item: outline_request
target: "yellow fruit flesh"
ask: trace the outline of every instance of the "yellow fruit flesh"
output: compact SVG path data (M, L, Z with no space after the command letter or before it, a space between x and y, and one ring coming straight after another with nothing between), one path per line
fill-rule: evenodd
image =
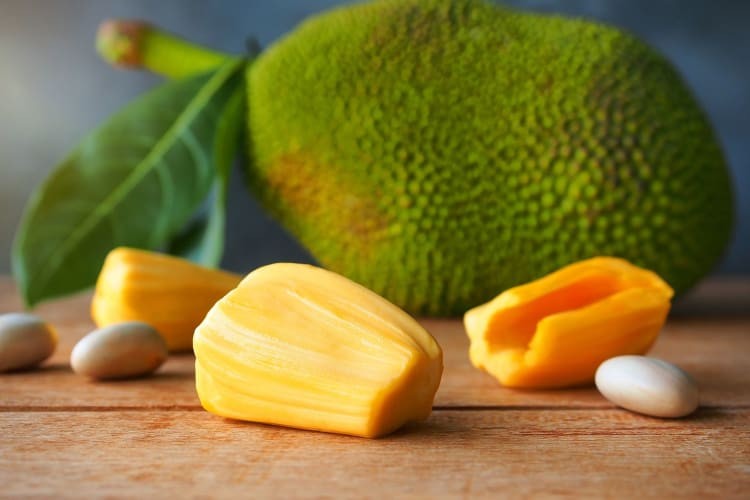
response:
M202 267L183 259L153 252L126 248L118 248L109 253L98 279L91 309L92 317L99 327L125 321L142 321L154 327L165 340L170 351L183 351L191 349L193 332L213 304L239 283L241 276L226 272Z
M224 417L368 437L383 436L410 421L421 420L429 416L442 371L442 353L434 339L412 318L374 293L334 273L311 266L281 263L263 267L250 274L239 286L216 304L197 329L194 339L197 390L204 408Z
M669 312L672 289L655 274L616 258L600 257L573 264L531 283L507 290L490 302L466 312L464 322L471 341L470 358L476 367L486 370L506 386L531 388L558 387L590 383L599 364L610 357L625 354L640 354L646 352L656 338Z

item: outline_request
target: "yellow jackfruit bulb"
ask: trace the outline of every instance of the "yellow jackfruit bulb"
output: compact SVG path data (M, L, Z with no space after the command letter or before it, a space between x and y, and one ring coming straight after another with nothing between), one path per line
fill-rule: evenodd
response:
M248 275L237 287L216 303L196 330L194 337L197 391L204 408L212 413L229 418L366 437L377 437L390 433L408 422L423 420L429 416L442 373L442 351L434 338L406 313L373 292L333 272L303 264L277 263L260 268Z
M232 273L202 267L180 258L149 251L121 247L113 250L109 253L99 274L91 307L92 318L99 327L126 321L141 321L149 324L157 330L164 339L170 351L191 350L193 332L215 302L237 285L243 277Z
M572 264L535 281L507 290L491 301L467 312L463 319L471 342L470 357L474 366L491 373L501 384L512 387L537 388L562 387L593 382L596 369L603 361L618 355L646 353L656 339L667 317L673 290L655 273L635 266L622 259L607 257L596 257Z

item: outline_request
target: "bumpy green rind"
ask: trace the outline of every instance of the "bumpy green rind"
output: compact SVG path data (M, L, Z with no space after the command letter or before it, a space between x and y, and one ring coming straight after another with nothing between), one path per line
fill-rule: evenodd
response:
M313 18L267 50L248 71L250 152L249 183L262 202L326 267L349 276L412 312L432 315L459 314L509 287L538 277L569 262L597 255L616 255L656 271L678 291L687 289L710 270L722 253L731 232L732 206L730 183L722 154L705 117L676 72L662 57L627 33L591 22L516 12L477 1L400 0L344 8Z

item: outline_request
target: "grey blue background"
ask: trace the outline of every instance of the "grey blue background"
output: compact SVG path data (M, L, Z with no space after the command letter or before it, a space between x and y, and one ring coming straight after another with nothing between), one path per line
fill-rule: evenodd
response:
M254 35L264 47L294 28L304 17L345 2L326 0L247 1L235 0L0 0L0 273L8 272L11 240L28 195L62 157L89 130L130 99L159 81L156 77L140 72L115 71L99 60L92 46L99 21L109 17L143 18L208 46L231 52L242 52L247 35ZM736 0L515 0L505 3L538 11L555 12L601 20L633 31L668 56L681 71L710 116L726 152L736 186L738 223L735 240L718 272L750 275L750 29L750 1ZM278 260L309 261L310 257L255 205L243 188L236 172L230 199L228 243L224 266L240 272Z

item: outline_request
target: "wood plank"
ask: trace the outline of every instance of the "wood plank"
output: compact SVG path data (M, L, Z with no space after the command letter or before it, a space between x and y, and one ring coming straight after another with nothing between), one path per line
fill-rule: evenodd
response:
M750 488L750 379L745 375L750 362L750 316L721 319L672 318L652 353L691 370L703 388L702 409L691 418L676 421L653 419L614 409L591 388L559 391L516 391L500 388L493 379L472 368L467 359L468 342L459 321L430 319L423 322L444 347L446 368L434 415L427 421L376 441L224 420L200 410L193 388L193 356L173 356L155 378L95 384L71 373L67 361L74 342L93 327L87 316L88 294L40 306L38 313L55 325L61 334L61 347L44 370L0 376L0 473L3 496L171 496L175 494L212 497L289 496L423 497L442 496L458 497L555 495L594 496L625 494L629 496L745 498ZM0 313L21 308L11 283L0 278Z
M0 407L45 407L66 408L110 406L124 407L183 408L197 408L199 403L193 386L193 357L188 354L172 356L156 376L151 378L118 382L94 383L72 373L67 362L74 343L94 327L88 316L89 294L80 295L42 305L37 312L57 328L60 335L60 346L50 362L41 370L0 375ZM706 319L679 318L671 320L652 351L653 355L677 363L695 376L702 390L701 404L714 407L750 406L750 377L745 376L750 363L750 317L727 319L712 318ZM493 378L473 368L468 359L468 340L459 320L426 319L423 323L435 336L445 352L445 374L434 404L439 407L477 407L512 406L604 408L611 406L594 388L585 388L551 391L519 391L500 387ZM10 281L0 279L0 313L19 309L20 303Z
M480 497L548 495L592 496L745 498L750 488L750 412L746 410L705 410L688 420L670 421L642 417L622 411L606 410L437 411L428 421L381 440L370 440L223 420L201 411L0 412L0 466L4 494L10 497L71 495L76 497L109 496L148 497L195 496L220 497L390 497Z

